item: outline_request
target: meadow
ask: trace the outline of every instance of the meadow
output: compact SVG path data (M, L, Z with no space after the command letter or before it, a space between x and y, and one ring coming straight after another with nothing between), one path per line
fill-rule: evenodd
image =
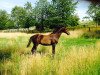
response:
M39 45L36 55L32 55L31 52L32 43L31 46L28 48L26 48L26 46L28 42L30 36L34 34L18 33L0 33L0 75L99 75L100 73L100 39L98 38L85 38L81 35L85 34L83 30L76 30L74 31L70 31L70 35L62 34L62 35L59 40L59 42L56 47L56 53L54 58L52 58L52 51L51 46L43 46Z

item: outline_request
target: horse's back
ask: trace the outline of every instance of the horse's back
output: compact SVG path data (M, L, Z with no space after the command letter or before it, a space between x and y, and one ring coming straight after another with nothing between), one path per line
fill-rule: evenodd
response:
M38 39L39 34L36 34L30 37L33 42L36 41L37 37Z
M36 34L32 36L31 37L31 41L32 39L33 43L39 44L40 43L42 38L43 38L44 35L40 34Z

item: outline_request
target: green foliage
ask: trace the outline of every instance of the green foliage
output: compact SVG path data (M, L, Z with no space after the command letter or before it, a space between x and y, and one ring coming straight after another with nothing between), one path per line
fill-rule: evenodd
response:
M75 11L75 7L77 3L78 2L73 2L73 0L66 0L68 1L64 0L63 1L61 0L57 0L53 1L50 3L49 3L45 0L39 0L41 1L37 2L35 9L37 11L36 16L37 20L38 18L39 24L40 25L36 25L39 27L36 27L41 29L39 30L43 30L45 28L56 28L58 26L68 26L69 25L76 26L78 23L79 18L73 15L74 11Z
M90 31L83 34L82 37L87 38L98 38L99 40L100 36L100 30L96 30L94 31Z
M44 23L45 19L49 18L48 17L48 13L47 9L48 11L49 2L46 0L39 0L36 4L35 9L34 7L35 12L34 10L35 14L35 17L38 22L38 24L36 24L36 28L41 31L43 31L45 26Z
M27 2L24 6L25 12L26 10L26 14L25 17L26 15L25 19L25 23L23 27L26 28L28 28L32 26L35 26L36 22L34 15L35 10L34 12L33 9L33 8L31 3L29 2Z
M9 19L8 20L5 27L7 28L5 29L11 29L16 28L14 25L14 24L13 20Z
M71 27L79 25L79 17L76 15L72 15L72 17L71 15L67 21L68 26L73 26Z
M26 15L25 17L26 13L26 10L22 7L16 6L12 9L11 14L11 16L13 20L15 23L16 28L24 27L23 26L25 22L25 19Z
M68 26L69 24L70 26L74 26L75 24L74 22L76 21L76 22L79 22L77 20L79 20L79 19L75 20L75 16L73 14L75 10L75 7L76 7L77 2L73 2L73 0L55 0L55 1L53 1L53 5L54 5L56 12L56 15L54 17L56 17L56 21L58 17L58 21L57 22L58 25ZM56 16L57 16L57 17ZM55 23L55 22L54 22Z
M34 17L33 8L31 3L29 2L27 2L24 6L24 7L15 6L12 10L11 17L13 20L15 24L16 28L28 28L35 25L36 21Z
M35 7L32 7L32 4L29 2L25 3L25 5L23 7L19 6L14 6L16 7L12 8L11 14L8 15L5 11L3 14L1 13L3 15L4 13L4 16L2 16L0 14L1 18L0 19L2 24L0 24L2 26L0 26L1 28L0 29L5 29L5 28L9 29L14 28L28 28L29 30L29 27L34 26L36 26L36 29L40 31L42 31L46 29L50 29L55 28L59 26L77 26L78 24L78 19L79 21L78 15L77 17L74 13L76 6L77 2L74 2L74 0L53 0L50 2L47 0L40 0L36 2Z
M5 27L7 22L8 22L8 15L6 11L2 10L0 10L0 30L3 29L7 28Z
M87 12L94 21L99 25L100 25L100 5L90 4L89 8Z
M46 19L44 22L45 25L48 24L46 27L48 28L52 28L50 29L55 28L61 26L66 26L66 25L62 23L64 22L61 18L57 17L53 17L53 18Z

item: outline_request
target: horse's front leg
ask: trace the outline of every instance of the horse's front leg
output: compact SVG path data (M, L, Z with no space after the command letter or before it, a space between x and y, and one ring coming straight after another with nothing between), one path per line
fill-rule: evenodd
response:
M35 53L38 45L33 44L35 45L33 46L31 51L33 55Z
M52 47L52 53L54 57L55 54L55 48L56 44L53 44Z

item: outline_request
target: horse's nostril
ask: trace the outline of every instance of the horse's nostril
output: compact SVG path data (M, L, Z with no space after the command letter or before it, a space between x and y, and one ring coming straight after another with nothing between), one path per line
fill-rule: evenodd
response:
M67 31L67 35L70 35L69 31L68 33Z

